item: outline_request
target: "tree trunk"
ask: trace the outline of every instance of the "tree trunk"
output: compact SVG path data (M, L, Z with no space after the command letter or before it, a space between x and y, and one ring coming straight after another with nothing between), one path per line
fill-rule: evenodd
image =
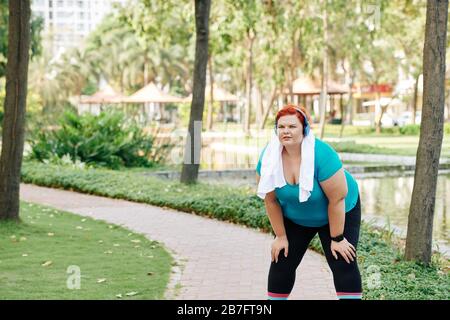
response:
M210 90L209 97L210 95L207 117L207 130L212 130L213 120L213 114L214 98L213 94L214 82L213 72L212 59L210 54L208 58L210 85Z
M416 119L415 121L416 115L415 117L417 110L418 90L419 80L420 75L417 75L415 81L414 93L413 100L413 111L412 120L412 124L416 124Z
M264 129L266 121L270 111L273 108L275 99L277 98L277 94L278 90L277 86L275 86L272 93L269 103L265 109L263 115L260 126L260 129Z
M259 86L258 85L255 87L257 95L255 96L257 97L256 104L257 109L256 114L256 123L258 128L262 127L261 126L261 123L262 117L264 113L263 98L261 90Z
M326 1L327 0L323 1L324 5L323 21L324 35L324 48L323 59L322 78L319 109L320 111L320 139L323 139L324 135L325 123L326 119L327 91L328 69L328 43L327 20L327 8Z
M8 219L19 220L19 204L20 178L24 144L24 132L26 105L30 39L30 0L23 0L21 1L9 1L9 19L8 52L6 70L6 94L4 108L3 130L2 137L2 147L0 159L0 219Z
M252 82L253 60L253 45L255 37L251 29L248 34L249 45L248 52L248 58L247 56L248 62L247 68L246 87L246 95L247 97L244 120L244 132L249 135L250 129L250 118L252 106Z
M382 126L381 122L383 115L383 113L381 103L381 99L380 92L377 91L376 94L376 98L375 115L375 119L376 133L379 134L381 133L381 126ZM377 80L376 85L378 88L378 82Z
M189 125L189 131L186 140L184 159L181 175L180 182L187 184L196 183L198 176L199 165L200 161L201 143L201 137L202 119L204 108L206 80L206 72L208 56L209 17L210 13L211 0L195 0L195 7L196 37L196 43L193 86L193 95L191 105ZM194 157L194 161L192 161L192 154Z
M299 33L300 29L296 29L293 34L292 37L292 49L290 62L289 73L288 90L289 88L289 100L291 104L295 103L294 101L293 84L296 74L296 65L298 54L297 44L297 40L299 36Z
M420 137L417 155L414 184L409 214L405 256L407 260L415 260L427 264L431 262L433 221L435 205L436 189L438 169L443 137L444 108L445 102L445 68L448 9L448 0L428 0L427 9L423 63L424 84L423 89L423 102Z
M145 86L149 83L148 80L148 63L147 52L145 52L144 55L144 85Z
M342 116L341 128L339 137L342 138L346 122L350 125L352 124L353 103L353 93L352 89L354 80L353 74L350 78L349 91L349 98L346 107L345 106L346 111L344 111L345 115Z

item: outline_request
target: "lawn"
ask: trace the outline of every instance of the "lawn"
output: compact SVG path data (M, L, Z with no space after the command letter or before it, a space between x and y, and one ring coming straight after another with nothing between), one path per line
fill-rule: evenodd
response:
M162 245L118 226L41 206L21 202L21 223L0 221L0 299L163 299L164 291L169 280L172 258ZM80 277L78 283L77 276L78 270Z

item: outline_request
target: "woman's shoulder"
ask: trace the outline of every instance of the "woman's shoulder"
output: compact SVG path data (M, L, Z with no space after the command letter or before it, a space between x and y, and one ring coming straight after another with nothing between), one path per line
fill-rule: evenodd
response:
M337 152L332 148L334 147L331 146L327 143L317 138L315 138L315 152L320 154L323 153L327 153L331 152L333 153Z

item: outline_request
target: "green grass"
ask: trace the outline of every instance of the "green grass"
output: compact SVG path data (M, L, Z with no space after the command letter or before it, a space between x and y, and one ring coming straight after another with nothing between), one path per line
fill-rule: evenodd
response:
M377 154L404 155L407 156L416 156L419 140L419 136L353 136L355 137L340 139L332 139L325 137L324 139L332 145L337 147L337 151L344 152L353 152ZM441 157L450 157L450 137L445 135L444 137L441 149Z
M169 278L172 258L164 248L158 243L118 226L41 206L27 203L21 203L20 222L0 221L0 299L162 299ZM80 289L69 289L66 283L75 284L73 270L68 270L69 266L78 266L80 271ZM122 298L115 296L122 294Z
M119 198L161 206L244 225L271 233L271 226L265 211L264 202L255 195L255 191L251 186L241 188L200 183L188 186L175 181L162 180L137 173L95 169L83 170L25 162L22 169L22 178L24 182L53 187L68 189L115 198ZM429 266L403 260L403 246L397 243L392 233L379 230L363 222L358 259L364 285L365 299L450 299L450 278L448 272L448 260L443 260L439 254L433 255L433 264ZM372 288L370 280L379 276L380 283ZM320 252L321 248L316 239L310 247Z

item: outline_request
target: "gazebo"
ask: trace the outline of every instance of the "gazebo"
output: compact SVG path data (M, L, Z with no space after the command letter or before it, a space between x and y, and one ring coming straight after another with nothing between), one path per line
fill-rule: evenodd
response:
M144 120L145 121L149 119L161 120L163 119L168 120L172 118L171 112L166 111L163 105L170 103L179 103L184 102L184 98L177 97L164 92L157 87L153 82L152 82L147 85L136 92L130 96L121 100L123 103L132 104L142 104L142 108Z
M83 114L81 113L88 112L98 115L103 109L103 105L116 104L120 104L125 97L125 96L121 94L116 92L110 85L105 85L102 89L90 96L81 96L78 105L78 113Z
M232 104L236 104L239 102L239 98L237 96L214 84L213 87L213 98L214 102L220 102L220 107L219 118L221 117L223 118L218 120L227 119L227 112L231 111L230 113L233 119L233 110L227 110L228 103ZM211 86L207 85L205 89L205 104L209 103L210 100ZM183 100L186 102L191 102L192 98L192 94L191 94Z
M308 103L308 97L312 98L314 96L320 95L321 91L321 84L319 81L315 81L310 78L302 76L293 81L292 89L292 93L295 98L294 99L296 103L301 103L307 108L310 113L312 108L311 103ZM336 100L336 96L339 96L339 109L342 109L342 98L344 94L348 94L350 91L348 86L338 83L332 80L327 80L327 94L331 99L331 109L335 111ZM285 94L290 94L290 92L285 91Z

